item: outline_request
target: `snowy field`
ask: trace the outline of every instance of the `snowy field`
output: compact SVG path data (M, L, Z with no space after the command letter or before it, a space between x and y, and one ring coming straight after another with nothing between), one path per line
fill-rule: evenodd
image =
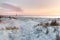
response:
M0 17L0 40L60 40L59 38L60 38L60 18L41 18L41 17L37 17L36 19L35 17L16 17L16 18L15 17ZM56 24L53 24L52 26L51 22L55 21L56 20L57 22L54 23L58 23L57 25ZM46 26L45 23L49 23ZM54 20L52 21L52 20ZM58 25L59 24L59 25ZM8 27L8 28L7 27Z

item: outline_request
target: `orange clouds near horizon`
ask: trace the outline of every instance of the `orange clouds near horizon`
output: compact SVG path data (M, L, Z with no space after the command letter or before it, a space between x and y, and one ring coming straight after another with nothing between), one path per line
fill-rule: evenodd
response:
M58 6L51 6L53 7L49 7L41 9L42 8L36 9L25 9L22 14L20 11L8 10L0 10L0 14L8 15L6 14L11 15L17 15L15 14L20 15L60 15L60 7Z

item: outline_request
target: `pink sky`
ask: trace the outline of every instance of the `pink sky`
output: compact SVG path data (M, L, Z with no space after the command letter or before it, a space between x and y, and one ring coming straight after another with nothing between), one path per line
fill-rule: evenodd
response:
M3 0L1 4L0 2L0 15L17 15L15 14L20 15L60 15L60 0L28 0L30 1L26 0L17 0L19 1L15 0L14 1L10 0L9 1L7 0L6 1L5 3L4 0Z

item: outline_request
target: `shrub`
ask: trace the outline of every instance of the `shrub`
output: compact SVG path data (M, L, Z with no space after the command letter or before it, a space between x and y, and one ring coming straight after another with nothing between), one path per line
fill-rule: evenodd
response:
M13 27L6 27L6 30L14 30L17 29L15 30L19 29L15 26Z
M59 24L56 20L52 20L51 24L49 25L52 26L58 26Z
M49 23L47 22L46 24L45 22L42 26L46 28L48 25L49 27Z

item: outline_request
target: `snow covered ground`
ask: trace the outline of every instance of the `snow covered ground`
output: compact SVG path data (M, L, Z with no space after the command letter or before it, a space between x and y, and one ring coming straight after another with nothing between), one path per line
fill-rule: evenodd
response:
M59 35L60 36L60 26L48 26L48 27L44 27L44 26L38 25L38 26L35 25L40 24L40 23L51 22L51 20L55 19L55 18L33 18L33 17L20 17L15 19L14 18L9 18L7 17L7 18L4 18L4 17L3 18L0 18L0 20L2 20L2 21L0 21L0 40L56 40L56 35ZM15 27L18 27L18 30L6 30L6 27L14 27L15 26ZM56 20L60 23L60 18L56 18ZM35 26L36 26L36 27Z

